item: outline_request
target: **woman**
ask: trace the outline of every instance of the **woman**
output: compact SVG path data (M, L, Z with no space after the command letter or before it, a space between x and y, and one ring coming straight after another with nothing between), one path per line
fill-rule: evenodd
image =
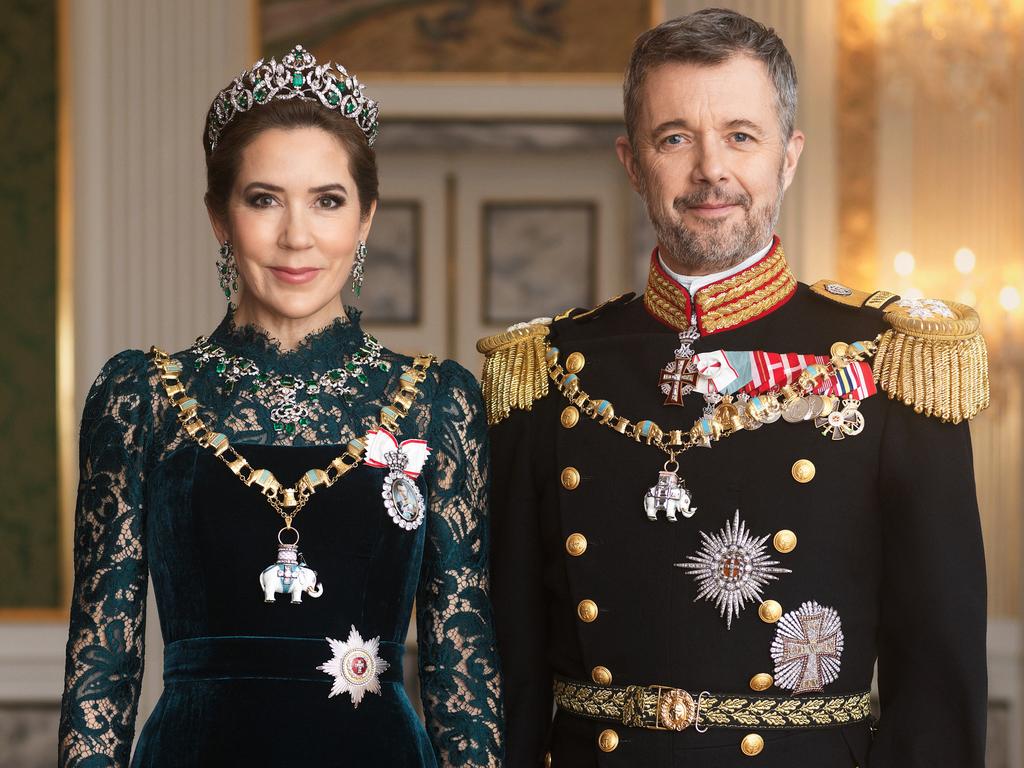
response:
M488 471L485 419L476 381L456 362L407 357L387 350L360 328L358 311L344 308L340 294L350 272L357 292L379 190L372 142L377 133L377 107L343 68L320 67L300 45L280 61L258 62L215 98L206 121L207 209L220 244L220 285L237 303L211 335L176 355L123 351L106 364L86 401L81 434L81 478L76 518L76 570L60 736L62 765L127 765L141 680L147 568L152 575L165 647L164 692L139 737L132 766L246 765L371 766L498 765L502 750L500 685L487 592L485 503ZM421 725L403 690L401 655L414 596L417 604L420 680L428 729Z

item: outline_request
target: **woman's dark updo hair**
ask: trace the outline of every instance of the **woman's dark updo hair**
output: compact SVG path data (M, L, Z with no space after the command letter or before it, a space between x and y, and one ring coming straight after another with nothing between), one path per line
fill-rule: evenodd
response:
M207 177L206 203L220 220L226 219L227 204L238 174L243 150L263 131L273 129L319 128L334 137L345 149L349 159L349 170L356 185L362 218L369 216L371 204L379 199L379 181L375 154L362 131L354 121L315 102L299 99L273 101L237 115L221 132L215 150L210 151L207 136L209 117L203 135L203 144L206 155Z

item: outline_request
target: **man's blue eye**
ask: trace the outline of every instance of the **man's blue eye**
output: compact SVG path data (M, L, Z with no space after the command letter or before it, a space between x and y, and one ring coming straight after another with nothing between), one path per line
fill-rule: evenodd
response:
M751 139L750 135L743 133L737 133L733 135L735 140L740 143L745 143Z
M677 144L681 143L683 139L680 135L676 134L671 135L665 139L666 143L671 144Z

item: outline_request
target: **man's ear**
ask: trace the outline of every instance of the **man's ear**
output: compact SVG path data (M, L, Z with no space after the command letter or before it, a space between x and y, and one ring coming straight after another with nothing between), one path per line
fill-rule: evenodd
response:
M632 145L626 136L619 136L616 140L615 144L616 152L620 161L624 167L633 189L639 193L641 190L637 160L633 152Z
M805 136L802 131L794 130L793 134L787 143L785 153L785 161L783 173L784 189L788 189L794 177L802 151L804 146Z

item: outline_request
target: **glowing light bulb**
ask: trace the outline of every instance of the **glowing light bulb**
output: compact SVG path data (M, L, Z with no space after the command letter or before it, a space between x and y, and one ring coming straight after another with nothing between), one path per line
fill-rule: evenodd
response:
M957 270L963 274L968 274L974 270L976 263L976 257L973 251L965 246L956 251L954 258L954 263Z
M913 255L907 251L900 251L894 258L894 269L897 274L901 276L908 276L914 271L915 265L915 260Z
M999 293L999 303L1006 311L1011 312L1020 308L1022 302L1022 298L1019 290L1015 286L1009 285L1003 287Z

